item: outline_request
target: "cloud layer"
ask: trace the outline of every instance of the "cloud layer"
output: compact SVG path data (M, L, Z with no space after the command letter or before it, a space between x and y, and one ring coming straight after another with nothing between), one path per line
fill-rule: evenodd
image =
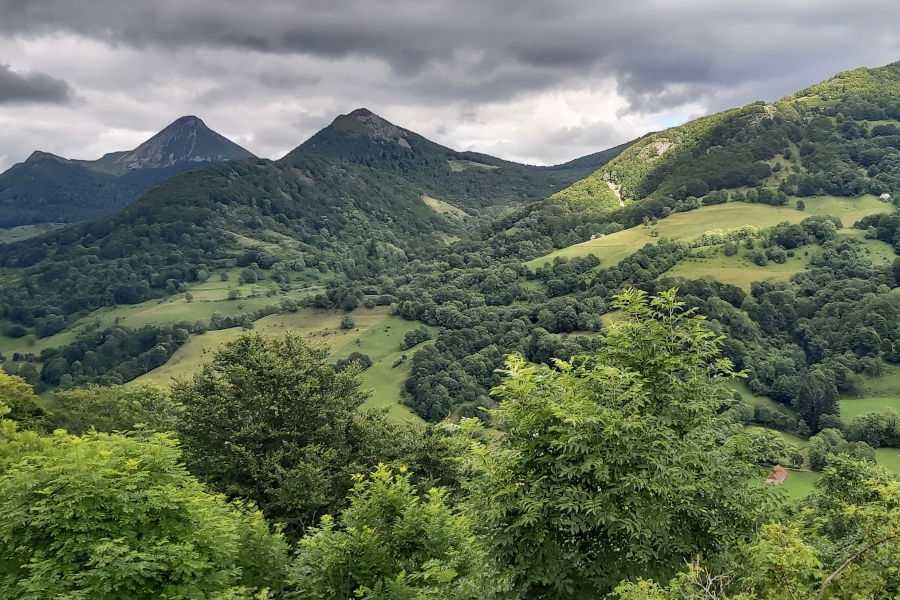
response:
M7 65L0 64L0 105L6 104L37 103L49 103L62 104L71 100L72 92L71 88L67 82L39 72L33 72L19 73L14 71Z
M605 2L594 0L307 0L303 1L173 0L0 0L0 52L9 66L0 66L0 104L17 103L0 111L0 169L26 157L34 148L85 158L133 146L181 114L193 113L259 155L279 157L339 114L364 105L399 124L453 147L483 151L528 162L553 163L589 153L699 114L760 99L775 99L849 67L878 65L900 59L900 5L892 0L857 0L850 10L845 2L804 0L737 3L708 0Z

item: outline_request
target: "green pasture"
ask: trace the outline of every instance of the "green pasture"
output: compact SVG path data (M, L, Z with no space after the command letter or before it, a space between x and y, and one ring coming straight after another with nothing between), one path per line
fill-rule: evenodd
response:
M805 269L808 264L811 255L810 251L803 248L797 250L794 255L781 264L770 261L764 266L757 265L749 257L749 251L742 247L736 255L726 257L720 248L711 256L692 256L680 261L676 265L666 272L660 277L675 277L687 279L699 279L710 278L721 282L735 285L749 292L751 283L758 281L788 281L792 275Z
M339 310L304 308L294 313L271 315L255 322L254 330L267 334L282 334L289 331L300 333L313 341L328 345L335 359L345 358L355 351L368 355L373 361L372 366L361 374L362 388L373 392L365 406L373 408L387 407L391 417L397 419L417 419L411 411L399 403L401 388L408 374L413 353L425 344L405 351L400 351L400 345L407 332L422 325L389 314L389 308L384 306L371 309L360 308L350 314L356 326L348 330L340 329L340 322L345 313ZM216 349L244 332L243 328L230 328L193 336L163 365L136 380L149 381L165 386L170 385L173 379L189 377L210 360ZM392 365L405 354L408 358L397 367Z
M677 240L687 240L712 230L731 230L747 225L763 228L773 226L783 221L796 223L811 215L818 214L838 216L847 228L866 215L889 211L891 207L872 195L867 195L857 198L845 198L830 196L804 198L805 210L800 211L790 206L777 207L761 204L734 202L704 207L691 211L673 214L648 227L639 226L555 251L526 263L528 267L535 268L558 257L573 258L594 254L607 266L616 264L648 243L654 243L661 237ZM655 230L658 236L650 235Z
M811 471L789 470L786 478L780 488L786 495L789 500L794 501L802 499L812 491L815 484L822 475L818 472Z
M848 423L855 416L872 412L891 412L900 415L900 367L889 366L881 376L874 378L867 378L864 383L862 392L858 398L843 397L840 401L841 418Z
M498 168L496 165L491 165L469 160L447 160L448 163L452 172L460 172L470 168L478 168L488 170L492 170Z
M438 213L459 217L465 217L469 216L465 211L447 202L432 197L427 195L423 195L422 199L425 204Z
M883 466L893 473L900 474L900 449L894 448L880 448L875 450L877 463Z
M208 322L216 312L223 317L233 317L253 312L270 305L277 305L285 298L301 299L320 290L321 286L314 282L294 283L290 292L282 292L272 280L262 280L253 284L239 284L239 276L242 269L232 269L228 272L228 281L222 281L220 272L214 273L206 282L193 285L189 290L193 297L192 303L187 301L184 294L177 294L161 299L152 299L137 304L106 307L99 309L80 319L64 331L49 337L38 339L32 333L17 339L0 336L0 353L10 356L15 352L39 354L43 349L57 347L71 343L81 333L93 325L103 328L116 325L137 329L148 324L166 326L181 322ZM228 299L229 287L240 290L241 298Z
M65 224L48 223L50 224L25 225L9 228L0 228L0 244L17 242L63 227Z

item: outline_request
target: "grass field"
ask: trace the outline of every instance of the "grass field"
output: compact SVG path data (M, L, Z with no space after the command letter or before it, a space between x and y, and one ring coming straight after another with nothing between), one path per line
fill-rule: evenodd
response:
M265 334L282 334L289 331L300 333L314 341L328 344L335 359L343 358L356 351L366 354L372 359L373 365L361 374L362 388L373 391L366 407L387 407L393 419L417 419L411 411L399 403L401 387L409 371L411 357L423 345L406 351L400 351L400 343L407 332L420 326L417 322L407 321L389 314L389 307L377 307L372 309L359 309L351 313L356 325L352 330L342 330L339 325L344 311L305 308L293 313L268 316L255 322L254 329ZM242 334L243 328L222 329L191 337L164 365L136 379L169 386L174 378L186 378L199 371L202 365L209 361L217 348ZM391 365L405 353L409 358L396 368Z
M808 446L808 441L794 434L754 424L750 424L746 426L756 428L765 429L781 436L786 443L795 446L801 450Z
M703 247L694 251L693 255L681 261L663 275L688 279L714 278L718 281L735 285L749 292L751 283L758 281L788 281L790 277L806 268L812 258L821 251L817 246L807 246L795 249L794 255L781 264L770 262L764 266L759 266L752 261L746 248L740 247L738 253L732 256L725 256L720 247ZM838 232L839 239L854 239L860 242L867 257L875 266L890 265L896 256L891 246L884 242L872 239L865 239L863 231L855 229L843 229Z
M759 396L752 393L743 379L735 379L726 384L729 389L739 392L745 401L755 406L764 406L769 409L787 413L796 417L796 413L790 408L766 396Z
M469 216L466 212L447 202L423 194L422 199L425 204L437 212L443 214L447 214L459 217L465 217Z
M787 496L789 500L800 500L811 492L816 481L821 477L821 473L810 471L805 471L789 470L787 477L780 488Z
M788 206L782 207L735 202L703 207L692 211L673 214L650 227L640 226L564 248L526 263L531 269L553 260L556 256L571 258L594 254L607 266L615 264L645 245L658 239L651 236L651 231L656 230L660 237L679 240L691 239L707 231L718 229L725 230L734 229L747 225L763 228L775 225L782 221L797 222L813 214L833 215L841 218L845 226L849 227L864 216L890 210L890 206L871 195L856 198L843 198L828 196L805 198L806 209L802 212Z
M820 472L789 470L789 474L780 488L786 493L789 500L798 500L806 496L811 492L816 481L822 476ZM883 466L893 473L900 474L900 449L892 448L882 448L875 450L877 463Z
M44 348L58 347L70 343L87 328L97 324L101 327L107 327L117 324L132 328L139 328L148 324L166 326L185 321L192 322L208 322L216 312L225 318L253 312L270 305L277 305L285 298L300 299L322 289L313 281L295 283L291 292L281 292L273 281L263 280L254 284L239 284L238 280L241 269L228 270L228 281L222 281L218 271L207 282L190 287L193 301L188 303L183 294L178 294L162 299L155 299L132 305L119 305L99 309L82 318L65 331L39 340L32 334L16 339L0 336L0 353L10 356L15 352L39 354ZM233 287L241 291L242 298L228 300L228 290Z
M847 423L855 417L859 415L874 412L891 412L900 415L900 395L894 396L875 396L856 399L841 398L840 403L841 417Z
M400 345L407 332L422 326L423 324L388 315L363 331L351 342L334 351L335 358L345 358L355 351L368 355L374 364L361 374L363 389L371 390L373 394L365 406L372 407L388 407L390 416L396 419L418 418L406 407L399 403L402 386L409 374L413 354L430 342L426 342L407 350L401 350ZM432 335L436 335L438 329L429 327ZM399 361L399 366L393 366Z
M686 279L695 279L712 278L720 282L733 284L749 292L751 283L758 281L786 281L794 274L805 269L810 259L810 253L801 249L782 264L771 262L764 266L757 265L751 261L745 248L740 248L738 255L726 256L721 251L710 257L701 257L693 256L679 262L660 277L678 277Z
M448 163L452 172L460 172L470 168L478 168L488 170L492 170L499 167L469 160L447 160Z
M5 243L11 243L24 240L65 226L62 224L49 223L51 224L24 225L11 228L0 228L0 244Z
M894 448L881 448L875 450L876 459L879 464L885 467L890 471L894 473L900 474L900 449Z
M863 391L860 398L853 398L845 397L840 400L841 416L845 422L849 422L855 416L872 412L893 412L900 415L900 367L890 366L882 376L866 380L863 387Z

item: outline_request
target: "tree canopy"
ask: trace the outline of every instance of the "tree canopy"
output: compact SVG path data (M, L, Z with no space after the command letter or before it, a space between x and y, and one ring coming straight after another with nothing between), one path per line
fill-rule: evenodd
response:
M44 600L48 598L132 599L183 598L248 598L265 589L281 589L287 560L285 541L271 531L260 513L208 493L180 464L181 456L175 441L163 435L141 440L106 434L91 434L79 437L60 433L40 441L28 433L17 433L5 424L3 433L11 433L0 446L1 455L15 454L0 471L0 596L25 600Z
M774 507L774 495L762 484L763 472L757 464L776 453L781 443L766 434L753 435L733 422L726 408L730 396L718 382L734 374L729 360L719 357L719 338L703 326L703 318L683 309L673 289L651 298L634 289L622 293L615 305L624 312L624 320L610 327L599 352L556 362L556 368L529 365L520 357L510 358L503 383L494 390L502 403L493 413L493 423L503 435L480 455L480 473L472 490L483 534L501 564L509 565L517 589L528 598L595 598L629 575L656 576L673 574L692 554L716 551L748 540Z

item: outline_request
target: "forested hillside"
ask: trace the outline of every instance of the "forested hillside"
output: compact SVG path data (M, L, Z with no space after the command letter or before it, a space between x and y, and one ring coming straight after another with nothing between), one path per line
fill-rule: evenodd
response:
M672 212L734 199L778 205L787 203L789 197L856 196L867 193L897 195L900 139L898 97L900 62L878 68L851 71L773 103L759 102L692 121L684 125L644 137L592 175L542 202L535 203L496 223L485 234L485 241L496 248L496 254L530 258L598 235L637 225L645 218L661 218Z
M192 334L236 326L302 305L351 311L361 306L390 305L394 315L434 328L405 354L379 380L404 377L403 389L391 392L426 421L477 415L485 417L505 354L518 351L534 364L597 349L611 317L611 297L628 284L651 291L679 283L689 305L701 309L714 329L728 336L723 352L748 374L748 392L783 404L786 412L771 414L750 407L751 420L805 437L840 421L840 398L860 393L866 377L879 376L898 357L897 272L890 264L899 239L890 201L900 136L894 122L898 66L851 72L770 105L759 103L709 116L579 162L579 166L617 154L602 170L556 194L466 232L475 221L438 208L448 206L476 212L537 194L572 167L538 169L448 150L362 109L341 117L281 161L250 160L227 163L176 178L117 215L0 249L5 285L0 294L8 339L10 368L45 386L124 381L163 364ZM228 287L228 318L207 301L191 318L132 330L91 316L94 311L145 303L207 289L209 277L238 268L241 286L267 281L265 302L257 289ZM691 281L691 264L719 256L760 276L733 283L724 274L702 283ZM692 222L709 224L662 238L669 216L696 210ZM612 255L624 227L647 233ZM540 254L591 237L590 245L568 248L542 262ZM779 279L768 276L767 265L783 265ZM23 342L47 339L34 352ZM254 309L239 301L249 291ZM341 326L352 330L355 312Z
M619 147L552 168L532 167L468 153L457 153L393 125L365 110L341 117L302 146L279 161L234 160L174 178L119 213L22 242L0 246L1 281L0 314L7 339L6 350L33 383L38 383L35 363L54 367L40 370L40 384L126 381L162 365L193 333L244 325L272 313L296 310L298 301L319 307L340 307L350 310L362 304L390 304L394 299L390 276L409 264L439 255L453 238L470 230L480 211L497 212L558 190L623 149ZM118 316L110 328L89 317L94 311L139 304L200 290L212 278L225 278L235 269L244 269L227 289L228 307L206 302L182 318L163 323L145 320L140 328L120 326ZM156 137L129 161L166 154ZM104 159L111 169L128 157L112 155ZM268 284L265 303L255 282L265 279ZM239 298L249 294L252 310ZM97 361L95 350L107 348Z
M247 332L218 350L193 378L180 381L170 393L151 386L95 388L58 393L48 402L38 398L21 378L0 374L0 594L32 600L75 595L94 599L180 597L306 600L359 598L694 600L797 598L893 597L900 591L895 575L899 548L898 478L860 456L861 445L827 448L825 473L805 500L792 499L763 478L792 453L777 433L743 426L741 406L721 383L741 376L718 351L723 340L670 289L654 296L628 288L611 302L621 317L607 329L602 347L547 367L510 356L495 391L494 430L487 433L475 419L432 426L389 422L380 411L363 411L358 365L337 372L327 360L328 350L290 334L275 338Z
M615 157L626 148L627 144L579 158L564 164L551 167L536 167L510 162L480 153L455 151L437 144L413 132L400 128L366 109L358 109L346 115L341 115L328 127L322 130L298 147L292 154L308 152L398 174L421 187L425 193L474 213L481 210L542 199L586 175Z

